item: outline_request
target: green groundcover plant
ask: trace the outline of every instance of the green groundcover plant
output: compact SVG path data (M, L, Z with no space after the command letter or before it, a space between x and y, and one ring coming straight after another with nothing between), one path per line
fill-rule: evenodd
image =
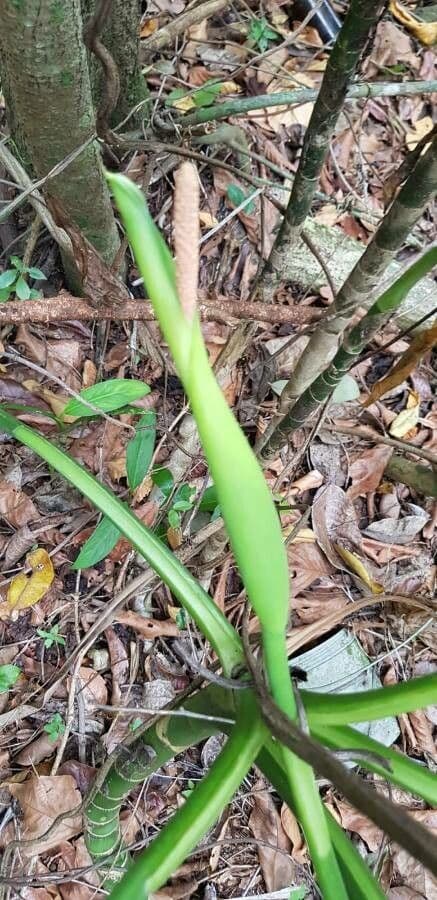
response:
M199 718L167 716L145 728L133 728L124 753L117 754L102 783L98 781L89 799L86 817L86 840L91 856L98 862L105 885L115 900L135 900L161 888L218 818L255 761L297 816L304 832L320 891L327 900L371 900L384 896L376 878L321 801L314 773L298 743L294 751L266 725L257 690L249 683L246 689L232 691L212 684L185 699L182 707ZM333 696L301 691L304 716L296 700L290 675L286 644L289 597L288 567L279 518L258 462L222 394L209 365L197 311L183 309L177 293L172 256L153 221L139 190L124 176L107 175L142 277L194 414L214 485L218 504L250 603L260 622L263 666L272 707L287 717L291 730L308 731L313 747L335 751L347 749L364 770L376 773L432 805L437 805L437 777L426 768L355 730L351 725L417 709L436 701L437 676L433 675L374 691ZM103 513L104 546L112 545L119 535L125 536L161 578L215 650L225 676L247 680L246 656L239 636L209 596L158 535L146 528L127 506L66 453L1 408L0 428L33 450L88 498ZM204 779L193 790L162 831L132 863L122 846L119 825L119 810L129 791L176 754L217 731L229 734L225 746ZM132 490L139 484L152 455L154 420L149 414L136 429L136 450L130 450L129 483ZM429 834L399 812L399 832L392 815L394 837L435 870ZM89 407L77 408L72 414L91 415ZM133 387L131 401L142 394ZM95 392L87 400L98 406Z

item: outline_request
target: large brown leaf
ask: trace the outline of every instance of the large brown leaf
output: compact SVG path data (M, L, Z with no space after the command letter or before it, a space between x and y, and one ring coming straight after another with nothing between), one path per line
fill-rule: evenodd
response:
M5 786L19 803L22 811L21 836L24 842L29 840L36 841L30 847L23 843L21 849L22 855L28 857L38 855L52 849L62 840L67 840L82 831L82 815L78 811L82 798L71 775L41 776L35 774L23 783L7 783ZM53 824L55 819L64 811L66 815L46 838L45 833Z
M264 843L258 847L258 854L263 876L267 889L272 892L289 886L293 880L294 874L294 867L289 855L290 851L290 842L281 823L281 818L274 804L272 796L263 786L263 782L261 781L255 785L253 794L254 804L249 821L249 826L255 838Z
M0 516L3 516L13 528L20 528L40 518L38 511L30 498L23 491L15 489L12 484L3 479L0 483Z
M392 448L384 445L379 445L367 450L356 459L352 463L349 467L349 473L352 483L347 492L347 496L351 501L362 494L365 494L376 489L381 481L385 468L393 452Z

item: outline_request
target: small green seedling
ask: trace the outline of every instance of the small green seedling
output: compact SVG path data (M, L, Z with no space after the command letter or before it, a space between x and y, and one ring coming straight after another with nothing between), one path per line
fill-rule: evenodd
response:
M263 54L268 48L270 43L277 41L279 39L279 35L277 31L273 29L268 21L265 17L252 19L248 34L248 41L251 45L256 47Z
M21 673L21 669L17 666L12 664L6 665L0 665L0 694L8 691L10 687L14 685L18 678Z
M65 730L65 724L60 713L55 713L52 717L44 726L44 731L48 734L50 741L55 742L64 734Z
M43 629L37 629L37 635L44 640L44 648L49 649L55 644L60 645L65 645L65 639L59 632L59 624L54 624L51 629L47 631Z
M38 268L25 266L18 256L11 256L10 259L11 268L5 270L0 276L0 302L7 302L14 293L19 300L38 299L41 297L41 292L28 286L27 278L35 280L46 280L44 273Z

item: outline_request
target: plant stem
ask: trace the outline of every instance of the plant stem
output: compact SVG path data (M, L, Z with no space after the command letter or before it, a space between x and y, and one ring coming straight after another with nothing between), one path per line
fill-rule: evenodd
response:
M137 860L111 894L112 900L137 900L160 888L176 870L206 832L212 826L243 780L259 752L267 736L267 732L258 715L255 698L244 694L239 703L238 720L224 748L205 777L196 787L186 801L152 843Z
M323 165L328 152L332 135L347 94L348 87L372 31L384 5L384 0L368 0L365 4L360 0L351 0L340 31L328 61L322 82L305 135L302 152L289 199L286 212L262 275L262 293L272 295L282 276L285 259L293 250L311 206Z
M282 394L278 413L263 436L258 449L264 459L272 458L286 442L294 426L293 406L308 388L312 388L318 377L335 356L340 336L359 307L367 311L372 304L375 289L389 263L400 248L429 202L433 199L437 184L437 137L435 137L427 150L419 159L412 173L404 184L368 246L337 295L327 314L322 320L310 340Z
M199 109L192 113L180 117L177 121L178 128L190 127L212 121L217 121L230 117L245 116L249 111L258 110L284 105L298 105L317 100L318 91L313 89L300 88L292 91L285 91L226 101L213 106ZM366 82L350 85L346 93L346 100L359 99L368 99L380 96L399 96L431 93L437 90L437 81L419 81L415 82ZM173 124L168 130L174 131Z
M287 773L290 790L293 796L293 804L304 831L319 885L325 900L349 900L332 845L322 804L311 767L285 747L281 747L284 768ZM291 684L289 667L284 636L264 630L262 636L264 660L272 696L280 708L291 718L296 720L298 716L297 708Z
M411 288L437 264L437 247L433 247L419 258L393 285L378 298L358 324L349 331L331 363L300 396L291 408L287 419L289 433L305 425L311 415L328 400L334 389L352 366L373 337L384 325L393 312L401 303Z
M437 696L437 674L431 674L405 682L377 689L360 692L336 694L326 694L302 690L300 693L311 729L334 725L339 725L378 720L388 716L396 716L422 708L434 703Z
M370 756L359 759L359 765L366 770L374 772L412 794L423 798L430 806L435 807L437 803L437 777L426 768L393 749L385 746L353 728L346 726L321 726L311 729L312 736L331 749L336 750L352 749L361 750L367 750L385 759L391 765L389 770Z
M385 474L391 479L396 482L400 482L409 486L419 493L431 497L437 497L437 474L433 469L412 462L394 453L385 468Z

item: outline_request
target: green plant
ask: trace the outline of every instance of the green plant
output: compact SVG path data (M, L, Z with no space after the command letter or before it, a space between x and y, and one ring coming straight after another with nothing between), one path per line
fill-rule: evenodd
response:
M39 268L25 266L18 256L11 256L10 259L11 268L4 270L0 276L0 302L8 301L14 294L21 300L36 299L40 298L41 292L29 287L27 280L29 277L34 280L47 280L44 274Z
M122 869L127 862L120 843L118 812L123 799L135 782L147 777L180 750L221 729L229 733L228 741L204 780L195 786L184 804L113 889L113 900L132 900L158 889L179 865L228 803L255 759L285 801L294 809L302 824L324 897L375 900L383 896L378 884L346 836L322 806L309 765L272 737L261 717L258 699L253 690L226 691L213 685L191 696L184 704L187 709L208 715L208 720L166 717L138 735L132 733L132 756L116 759L102 786L98 784L87 805L87 843L92 856L102 866L115 860ZM213 503L219 502L248 597L261 622L265 669L271 693L280 708L296 723L297 711L289 673L284 631L288 614L288 573L278 516L257 463L213 377L203 345L197 313L182 306L175 289L172 259L144 204L141 194L128 180L111 176L111 183L142 274L193 409L214 482ZM37 433L0 409L0 427L27 445L85 494L148 561L211 643L227 676L245 678L245 658L239 636L204 590L163 543L140 522L127 507L69 456ZM350 723L397 714L428 705L436 697L437 676L428 676L412 682L371 692L334 697L300 692L311 735L332 749L356 748L357 752L367 751L360 764L433 803L437 802L437 780L428 770L350 728ZM388 772L384 760L392 767Z
M65 645L65 639L59 632L59 624L54 624L49 631L42 629L38 628L36 632L38 636L42 638L46 649L50 649L54 644L59 645Z
M248 41L258 49L262 54L266 51L271 43L279 40L279 33L273 29L268 21L264 16L260 18L252 18L248 34Z
M55 742L60 738L65 731L65 724L60 713L55 713L49 721L45 724L43 729L48 735L50 741Z
M12 664L0 665L0 694L8 691L10 687L14 685L18 678L21 673L21 669L17 666Z

